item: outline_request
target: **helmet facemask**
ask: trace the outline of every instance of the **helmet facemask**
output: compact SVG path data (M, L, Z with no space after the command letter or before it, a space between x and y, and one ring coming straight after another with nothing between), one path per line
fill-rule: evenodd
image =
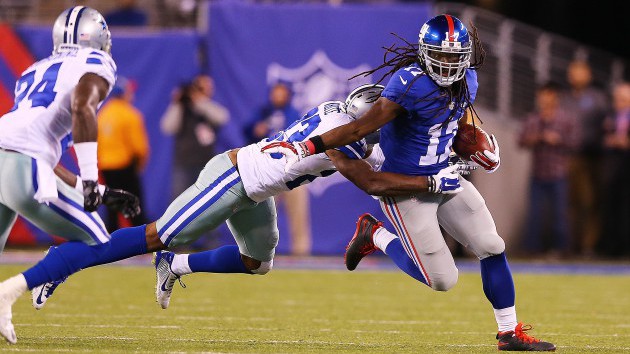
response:
M439 86L446 87L451 85L455 82L460 80L465 76L466 70L470 65L470 60L472 51L470 44L466 47L462 47L460 42L450 42L444 41L441 46L430 45L423 43L420 39L419 52L419 60L424 63L426 69L429 75Z

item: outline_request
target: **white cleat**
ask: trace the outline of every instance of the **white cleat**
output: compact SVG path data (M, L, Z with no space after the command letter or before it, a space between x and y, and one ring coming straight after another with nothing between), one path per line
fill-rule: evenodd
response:
M154 254L154 262L156 269L156 300L160 306L164 309L168 308L175 281L179 280L181 287L186 288L185 284L181 281L181 277L172 271L171 267L175 254L171 252L159 251Z
M47 283L36 287L31 290L32 298L32 304L35 309L39 310L43 308L46 302L53 294L53 293L60 284L64 282L66 278L64 280L60 280Z

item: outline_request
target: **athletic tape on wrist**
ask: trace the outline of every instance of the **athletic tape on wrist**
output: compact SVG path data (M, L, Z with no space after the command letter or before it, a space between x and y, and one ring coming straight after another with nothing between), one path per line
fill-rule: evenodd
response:
M82 142L74 145L74 149L77 157L77 162L79 166L81 179L87 181L85 180L98 181L97 153L97 142Z

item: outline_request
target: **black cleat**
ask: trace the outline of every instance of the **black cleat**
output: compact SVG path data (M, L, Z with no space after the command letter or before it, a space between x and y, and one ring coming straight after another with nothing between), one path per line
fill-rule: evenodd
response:
M364 257L374 252L378 249L373 242L373 235L376 230L384 224L373 217L368 212L359 217L355 233L346 248L346 252L344 256L345 262L347 269L351 271L355 269L363 257Z
M523 326L523 324L519 322L514 331L499 332L495 338L499 340L498 345L498 351L555 351L557 347L553 344L548 342L541 341L525 333L525 332L534 328L530 325Z

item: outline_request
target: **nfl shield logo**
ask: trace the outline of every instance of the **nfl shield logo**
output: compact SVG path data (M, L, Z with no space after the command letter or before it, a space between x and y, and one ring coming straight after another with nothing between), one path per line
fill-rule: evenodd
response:
M334 100L339 100L343 101L351 90L363 84L372 83L371 76L363 77L363 76L348 80L352 76L370 69L369 65L362 64L354 68L342 68L331 61L323 51L317 50L305 64L297 68L287 68L278 63L271 63L267 70L267 81L268 87L279 81L288 83L293 91L293 98L292 103L294 107L303 113L325 101Z

